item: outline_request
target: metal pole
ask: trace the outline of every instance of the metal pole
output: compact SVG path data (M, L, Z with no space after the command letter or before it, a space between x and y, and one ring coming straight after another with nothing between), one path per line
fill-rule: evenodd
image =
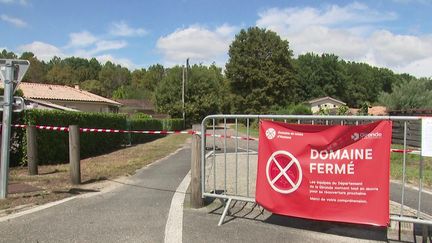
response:
M402 174L403 172L402 179L402 184L401 201L400 216L403 216L405 192L405 187L406 169L406 162L407 140L406 142L407 136L407 123L405 120L404 125L404 130L403 149L403 163Z
M7 196L8 177L9 171L9 158L11 126L12 110L13 80L13 66L11 61L7 59L5 67L6 69L4 84L4 94L3 115L2 128L1 151L1 155L0 178L0 199L5 199Z
M183 125L184 125L183 127L185 128L185 69L183 65L182 72L182 111Z

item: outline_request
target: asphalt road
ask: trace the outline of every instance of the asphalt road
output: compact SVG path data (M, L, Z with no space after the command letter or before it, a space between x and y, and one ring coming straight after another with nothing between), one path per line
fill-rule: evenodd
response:
M4 222L0 222L0 242L164 242L164 231L173 194L180 183L190 169L190 149L184 149L169 158L153 164L139 172L123 185L109 192L86 198L77 198L67 202L41 211L26 215Z
M419 190L411 187L405 187L404 198L404 205L409 207L413 209L417 209L418 208L419 196ZM421 195L421 212L423 212L429 215L432 215L432 196L430 193L424 192ZM390 200L400 203L401 203L402 199L402 184L393 182L391 183L390 184Z

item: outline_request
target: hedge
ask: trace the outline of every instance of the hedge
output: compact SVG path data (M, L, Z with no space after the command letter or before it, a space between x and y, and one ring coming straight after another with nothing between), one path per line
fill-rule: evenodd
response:
M109 113L70 112L62 111L36 110L29 110L24 112L24 122L28 125L42 125L61 126L78 125L79 127L96 128L127 129L126 115ZM38 130L37 137L39 160L43 164L55 164L68 161L69 156L68 139L68 132L42 130ZM117 133L80 133L80 150L81 158L85 158L109 152L119 148L126 142L126 138L125 134ZM23 146L24 154L26 154L26 146ZM24 139L23 144L27 143Z
M131 130L170 130L168 131L177 130L183 130L183 119L164 119L160 120L156 119L130 119L129 122ZM131 134L131 143L134 144L148 142L154 140L163 136L164 135L136 134Z
M60 126L78 125L79 127L94 128L104 128L128 130L179 130L183 129L183 121L180 119L167 119L161 120L145 118L128 120L125 114L103 113L77 112L45 110L27 110L22 113L13 113L13 124L41 125ZM143 134L132 134L132 135L121 133L80 133L80 147L81 158L85 158L102 154L112 151L132 142L134 144L146 142L153 140L162 136L147 135ZM50 164L67 163L69 158L68 141L68 133L59 131L38 130L37 137L39 160L39 165ZM17 128L12 129L11 166L23 165L27 163L26 154L26 142L25 129Z

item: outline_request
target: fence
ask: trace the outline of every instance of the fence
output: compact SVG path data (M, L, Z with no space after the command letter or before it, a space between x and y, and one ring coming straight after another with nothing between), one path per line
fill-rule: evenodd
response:
M399 199L400 207L397 214L390 214L391 221L415 223L425 225L432 225L432 220L427 218L422 211L422 196L424 196L423 181L424 162L419 150L420 144L409 144L408 134L414 123L416 131L422 131L418 126L422 117L394 116L324 116L270 115L211 115L203 119L201 126L202 134L213 134L213 136L202 136L201 145L201 183L202 197L216 198L224 200L225 206L218 225L221 225L233 200L255 203L255 185L258 157L257 153L258 143L258 136L256 132L260 119L269 119L286 123L336 125L357 125L382 120L392 120L399 128L393 130L393 142L402 144L402 148L394 149L393 152L399 152L403 154L402 161L402 183L400 191L401 195ZM407 211L406 200L407 183L406 176L408 154L414 154L419 160L418 172L419 174L415 215ZM402 134L402 138L395 139L394 134L398 135ZM230 137L238 139L226 139ZM409 147L413 145L418 148Z

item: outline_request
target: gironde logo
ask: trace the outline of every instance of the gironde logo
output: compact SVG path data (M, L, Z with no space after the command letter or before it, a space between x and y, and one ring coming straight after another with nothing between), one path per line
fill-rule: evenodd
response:
M359 133L353 133L351 137L353 139L351 140L357 141L360 137Z
M276 133L275 129L271 128L268 128L265 133L266 137L271 140L272 139L276 136Z
M360 139L381 139L382 137L382 133L378 132L368 133L356 133L358 132L351 134L351 139L355 141L359 140Z

